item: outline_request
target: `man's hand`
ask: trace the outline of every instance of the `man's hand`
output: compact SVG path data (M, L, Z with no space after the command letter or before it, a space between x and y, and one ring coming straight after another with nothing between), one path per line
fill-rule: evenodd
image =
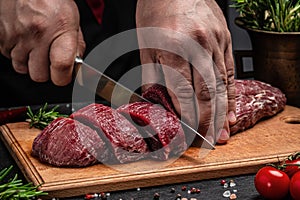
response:
M136 17L137 23L139 44L141 49L141 61L143 65L143 81L145 84L160 83L165 84L172 99L175 109L182 118L194 127L211 142L225 143L229 138L229 123L235 123L235 97L234 74L234 66L230 33L227 27L226 21L221 10L214 0L138 0ZM150 28L145 31L144 27L156 27Z
M73 0L33 0L29 1L11 0L0 0L0 53L12 60L12 64L16 72L24 74L28 72L32 80L39 82L44 82L50 79L57 85L62 86L71 83L74 60L75 56L83 54L85 47L82 34L79 25L79 14L77 6Z

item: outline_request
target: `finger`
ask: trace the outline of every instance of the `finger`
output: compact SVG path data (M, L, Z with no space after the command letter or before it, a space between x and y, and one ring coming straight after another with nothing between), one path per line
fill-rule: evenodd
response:
M192 80L191 69L190 64L185 60L179 56L162 50L159 54L159 62L161 63L162 69L164 75L165 83L175 109L180 116L185 121L190 125L195 128L197 124L196 120L194 92L192 84Z
M15 71L19 73L24 74L28 73L28 67L29 51L28 44L27 46L25 45L21 42L19 42L11 51L10 56L12 61L12 65Z
M226 143L228 139L229 141L230 133L228 119L227 120L228 104L227 81L227 73L225 65L224 57L224 53L219 49L217 49L214 53L213 59L215 63L214 64L214 69L216 77L216 106L215 123L215 127L217 135L217 142L220 143Z
M214 143L216 142L215 124L216 102L216 81L213 66L212 58L209 53L202 52L202 54L197 56L193 61L193 79L195 91L197 98L197 104L199 112L199 126L198 131L203 135L210 141Z
M86 46L83 36L81 29L82 28L79 28L78 32L78 36L77 51L77 56L82 57L83 57L86 47Z
M61 35L54 40L50 48L50 73L51 79L53 83L59 86L63 86L68 84L71 82L72 78L72 74L74 62L75 57L78 50L78 35L77 31L70 31Z
M161 84L163 83L162 76L163 73L160 66L155 58L153 49L140 49L140 57L142 65L142 91L144 91L146 90L154 84Z
M41 44L37 46L30 52L29 57L28 66L29 74L32 80L38 82L45 82L49 80L49 45L45 44Z
M230 124L235 124L236 122L236 91L234 77L234 61L232 53L232 49L231 42L226 50L224 58L225 58L225 65L226 65L228 84L227 82L228 102L228 112L229 110L228 116L228 120Z

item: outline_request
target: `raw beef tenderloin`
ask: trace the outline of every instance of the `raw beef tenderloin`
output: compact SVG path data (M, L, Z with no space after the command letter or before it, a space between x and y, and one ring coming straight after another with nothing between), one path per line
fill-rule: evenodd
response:
M69 116L97 130L98 133L105 143L111 154L115 155L118 162L123 163L134 161L141 159L146 157L148 152L148 148L146 143L136 127L131 124L127 119L112 108L104 105L100 104L93 103L77 111ZM109 162L115 162L113 159Z
M134 103L128 104L118 107L117 111L133 121L140 126L139 130L144 136L148 144L151 151L151 157L162 160L167 160L171 154L175 155L179 155L185 151L187 147L185 140L185 136L179 120L176 115L168 111L159 105L146 102L136 102Z
M104 143L98 135L96 131L85 125L75 120L68 118L58 118L50 123L34 140L32 147L32 155L36 157L41 161L55 166L62 167L82 167L92 165L100 161L105 161L110 157Z
M236 90L236 112L237 122L229 128L232 134L243 131L249 128L254 126L258 121L264 118L272 116L283 110L286 104L286 97L279 89L272 86L263 82L255 80L235 80ZM168 94L167 90L163 85L155 84L144 92L143 95L145 98L152 102L161 104L168 110L175 113L170 97Z
M234 125L230 127L231 134L243 131L249 128L254 126L258 121L264 118L273 116L279 112L283 110L286 104L286 98L284 94L277 88L273 87L266 83L260 81L254 80L235 80L236 92L236 113L237 121Z

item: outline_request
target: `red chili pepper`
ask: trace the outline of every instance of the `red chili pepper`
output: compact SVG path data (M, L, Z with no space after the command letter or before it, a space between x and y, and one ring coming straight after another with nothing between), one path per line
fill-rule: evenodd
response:
M85 199L91 199L95 198L95 195L93 194L86 194L85 197Z

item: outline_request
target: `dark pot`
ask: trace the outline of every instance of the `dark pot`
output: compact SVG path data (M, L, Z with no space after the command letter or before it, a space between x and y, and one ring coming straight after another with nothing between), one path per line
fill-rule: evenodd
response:
M285 92L287 99L287 104L290 105L300 107L300 32L278 32L264 31L245 28L240 22L236 20L236 24L245 29L248 33L250 37L252 45L253 68L254 70L254 79L263 81L281 89L284 94Z

